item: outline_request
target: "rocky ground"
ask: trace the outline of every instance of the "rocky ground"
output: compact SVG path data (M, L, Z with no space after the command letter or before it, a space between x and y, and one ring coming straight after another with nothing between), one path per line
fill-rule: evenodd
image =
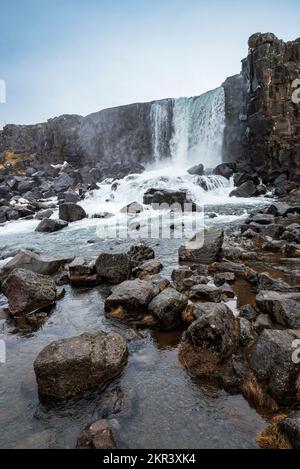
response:
M300 246L300 192L297 183L279 175L274 181L272 189L281 199L253 211L240 227L225 231L220 228L206 229L204 245L197 248L181 247L178 253L178 266L169 279L161 275L164 266L156 256L154 250L145 244L139 244L119 253L103 252L95 257L79 257L49 258L30 251L20 251L0 272L2 294L7 298L7 305L0 313L16 320L21 318L32 327L47 321L51 307L63 297L65 285L93 288L100 284L109 287L104 309L107 316L128 326L127 337L112 333L85 334L51 343L35 358L34 367L41 404L46 405L80 398L85 392L104 385L119 375L126 366L128 355L127 340L138 339L141 329L156 329L162 331L183 330L178 359L187 372L205 382L209 381L231 393L241 393L261 413L268 416L270 424L257 439L261 447L300 447L300 413L298 407L300 396L300 345L300 283L299 268ZM97 174L90 170L87 179L78 171L67 165L51 169L51 175L38 171L32 165L24 168L23 164L2 168L0 178L0 220L2 224L22 218L36 218L41 221L36 230L45 234L64 229L68 224L88 216L78 204L88 191L96 187ZM233 196L250 197L269 193L271 187L263 186L258 177L236 172L235 164L221 164L214 172L235 181ZM113 431L105 419L88 425L78 437L78 448L114 448L116 444ZM154 189L144 194L144 204L158 203L183 204L190 202L185 192ZM235 309L231 303L241 282L251 291L251 302ZM277 268L272 272L262 267L266 257L276 259ZM59 220L50 219L57 202L49 203L47 198L57 196ZM280 269L282 259L288 259L294 267L285 272ZM205 169L200 165L190 170L191 174L203 175ZM140 212L144 207L136 203L128 209Z

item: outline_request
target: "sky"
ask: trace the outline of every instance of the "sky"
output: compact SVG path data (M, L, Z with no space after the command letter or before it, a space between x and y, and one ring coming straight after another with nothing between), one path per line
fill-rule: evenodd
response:
M52 117L63 114L75 114L86 115L104 108L135 102L142 102L169 97L192 96L220 86L226 77L239 73L241 66L240 62L247 54L247 40L252 33L272 31L283 40L292 40L300 36L300 0L252 0L248 2L229 0L6 0L0 0L0 102L1 98L1 84L6 83L6 104L0 103L0 127L8 123L24 124L42 122Z

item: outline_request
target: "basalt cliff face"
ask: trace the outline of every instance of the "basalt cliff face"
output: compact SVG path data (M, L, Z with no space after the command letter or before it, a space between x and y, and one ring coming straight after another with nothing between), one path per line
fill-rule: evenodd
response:
M224 160L236 162L240 170L251 173L255 172L264 177L266 182L270 182L280 174L284 173L288 177L294 177L300 174L300 101L300 93L295 88L300 77L300 38L290 42L284 42L271 33L262 34L258 33L249 38L249 54L242 62L242 70L240 74L229 78L224 83L226 110L226 122L223 155Z
M33 159L41 165L57 164L66 161L75 167L88 166L93 167L99 163L107 167L115 164L130 165L149 162L154 152L154 143L153 134L155 130L151 110L154 103L138 103L104 110L85 117L74 115L66 115L51 119L45 123L34 125L7 125L0 133L0 154L12 155L12 159ZM173 100L167 99L159 102L164 111L165 121L165 142L170 142L172 131L172 114ZM166 145L164 151L168 153L168 145Z

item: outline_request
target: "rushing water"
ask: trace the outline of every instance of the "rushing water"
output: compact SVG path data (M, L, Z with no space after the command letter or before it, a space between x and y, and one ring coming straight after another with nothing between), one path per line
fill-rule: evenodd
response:
M201 384L191 377L178 361L177 354L182 331L171 333L144 332L144 338L129 343L130 353L129 362L122 375L104 390L98 390L79 401L45 410L39 403L32 363L39 352L52 341L90 331L107 330L126 331L126 327L106 317L104 313L104 301L109 289L100 286L92 289L67 287L66 296L58 302L47 321L37 329L31 329L29 325L0 317L0 333L7 345L7 363L0 365L0 420L1 426L0 447L48 447L71 448L75 446L78 433L85 425L101 417L108 417L116 433L120 447L141 448L248 448L256 447L255 438L264 425L264 421L240 395L231 396L212 387ZM188 175L186 169L193 164L202 162L208 167L220 163L223 119L223 99L221 89L196 98L176 100L174 104L174 133L172 141L172 161L163 160L161 152L163 147L161 136L166 128L166 113L161 101L152 108L155 166L139 175L131 175L119 181L106 180L81 203L89 215L87 219L70 224L68 228L53 234L42 234L34 232L38 222L33 220L11 222L0 228L0 243L11 255L20 248L31 248L48 255L95 255L104 250L126 250L141 237L140 231L133 230L132 239L100 239L98 230L105 224L111 227L117 223L124 227L128 225L127 215L119 212L126 204L135 201L142 203L144 193L150 188L185 189L192 200L204 208L204 223L227 226L244 218L252 205L263 203L263 199L237 199L228 197L233 184L221 177L211 176L200 177ZM173 239L146 239L156 252L156 256L165 266L163 274L169 277L178 260L177 250L183 240ZM144 206L144 211L130 219L130 223L143 224L150 217L160 216L150 208ZM124 394L123 411L114 415L109 410L115 395ZM112 217L102 220L91 216L107 211ZM209 216L211 211L218 215L213 220ZM5 303L4 297L0 297L0 305ZM59 217L56 211L52 217Z

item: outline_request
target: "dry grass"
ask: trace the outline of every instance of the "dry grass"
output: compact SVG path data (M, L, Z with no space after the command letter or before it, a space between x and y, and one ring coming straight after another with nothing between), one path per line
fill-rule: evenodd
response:
M267 427L258 435L257 440L258 446L262 449L291 449L292 447L287 437L281 433L278 424L288 416L280 414L273 418Z
M187 341L181 343L178 357L181 364L186 368L195 376L208 376L208 377L218 371L219 366L220 362L217 356L211 352L204 350L198 350L194 348L192 344Z
M265 393L252 372L248 372L242 384L242 391L244 395L256 408L269 410L275 412L278 408L276 402L269 396Z
M26 159L24 155L16 154L15 152L11 151L5 151L3 155L4 157L4 164L2 163L0 163L0 167L3 168L5 163L9 163L14 166L18 163L23 161Z

